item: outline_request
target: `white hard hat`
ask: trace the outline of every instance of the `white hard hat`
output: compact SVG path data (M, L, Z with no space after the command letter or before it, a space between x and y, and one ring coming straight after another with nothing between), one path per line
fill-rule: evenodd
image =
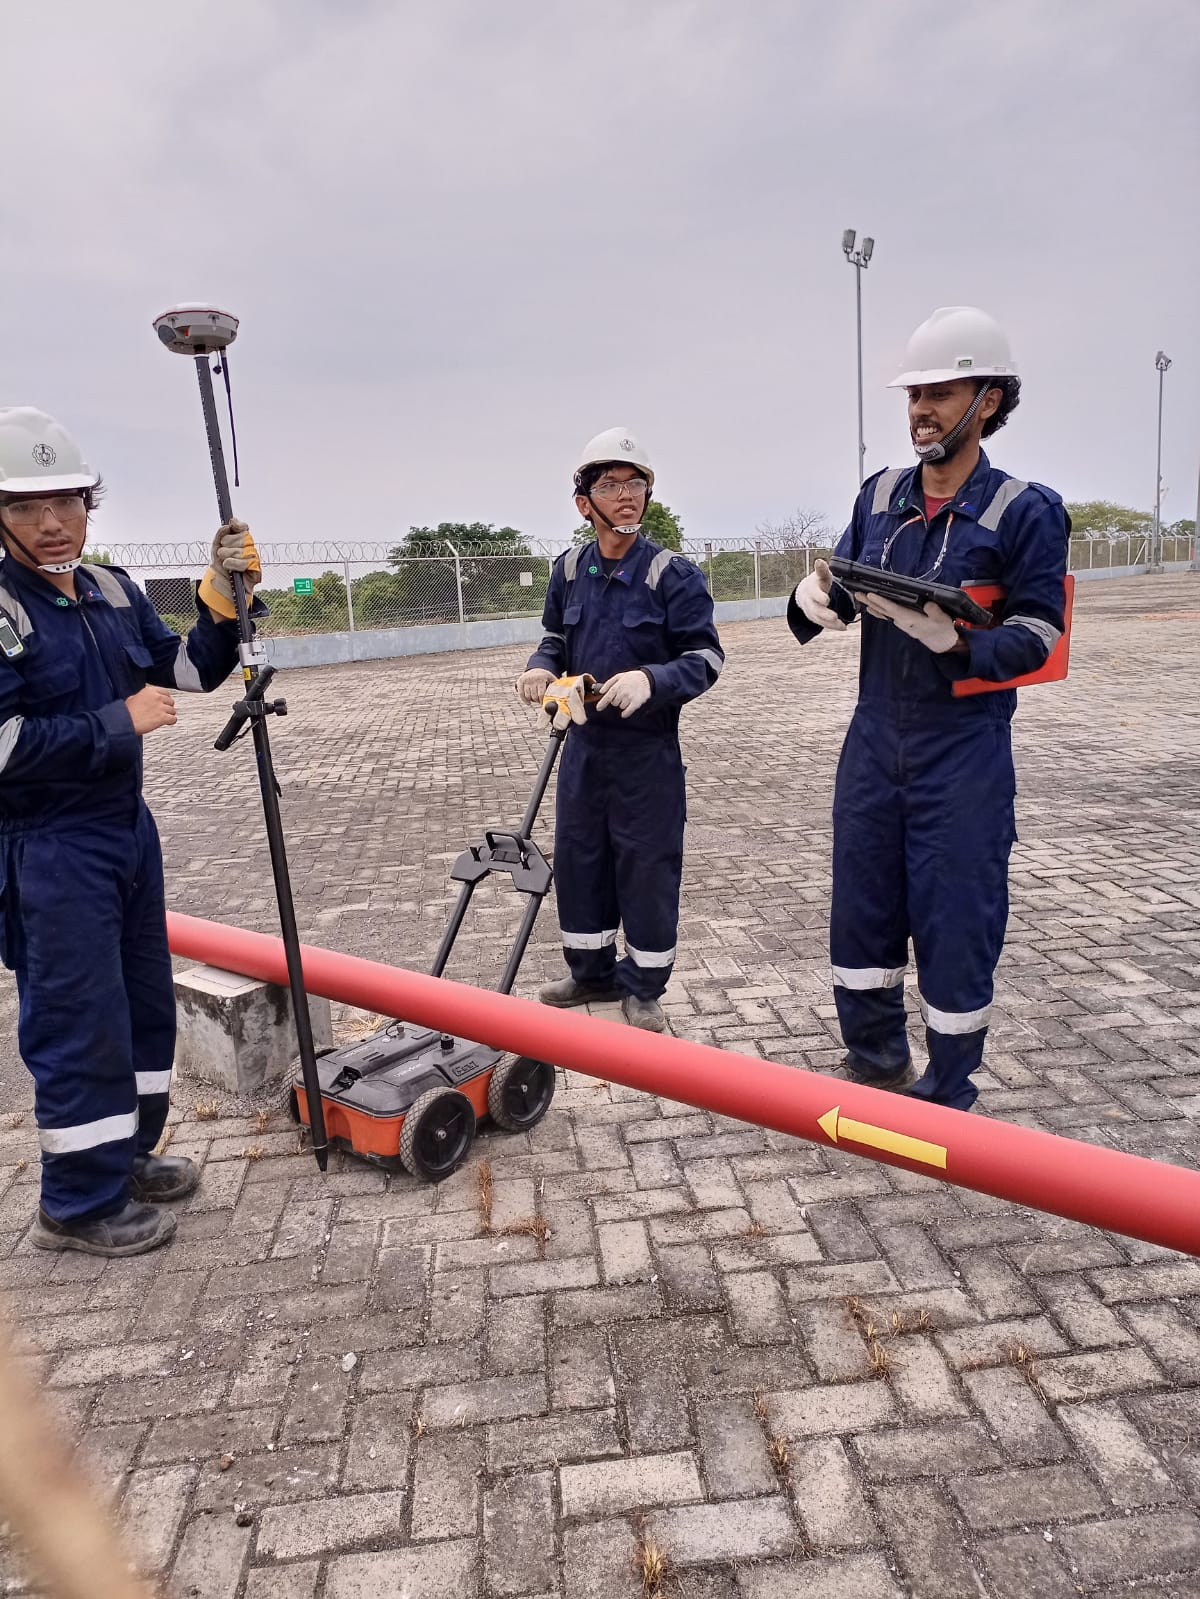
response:
M86 464L77 444L62 426L46 413L31 407L2 407L0 411L0 494L47 494L95 487L99 475Z
M652 490L656 477L646 451L632 432L625 427L614 427L597 434L584 447L580 455L575 474L576 484L586 467L604 464L626 464L639 470L646 478Z
M946 382L954 380L1018 375L1007 337L997 322L987 313L974 306L940 307L914 331L907 344L900 374L887 387L894 388Z

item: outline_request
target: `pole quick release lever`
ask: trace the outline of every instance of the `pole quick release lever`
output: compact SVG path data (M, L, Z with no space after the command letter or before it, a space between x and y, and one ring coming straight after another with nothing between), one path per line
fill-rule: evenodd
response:
M234 704L231 717L214 742L214 748L219 751L227 750L250 721L273 714L283 716L287 714L287 700L282 698L272 701L264 700L265 692L275 674L275 668L269 664L261 667L251 682L244 698Z

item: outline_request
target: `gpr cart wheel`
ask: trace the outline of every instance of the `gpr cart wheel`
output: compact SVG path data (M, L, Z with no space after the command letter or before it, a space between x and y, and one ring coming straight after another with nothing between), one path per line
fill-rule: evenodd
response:
M286 1104L287 1114L292 1122L300 1124L302 1120L299 1108L297 1089L295 1085L290 1085L287 1091Z
M406 1113L401 1130L399 1154L402 1164L410 1173L427 1181L437 1182L451 1175L463 1161L472 1143L476 1128L475 1111L469 1099L457 1090L435 1088L419 1096Z
M552 1101L555 1083L554 1067L545 1062L521 1056L502 1063L493 1071L488 1088L488 1110L493 1122L504 1130L516 1132L531 1129L544 1117Z

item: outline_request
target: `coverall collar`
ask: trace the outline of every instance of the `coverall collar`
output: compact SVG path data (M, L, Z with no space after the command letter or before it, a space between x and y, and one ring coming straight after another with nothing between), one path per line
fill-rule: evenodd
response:
M648 549L646 538L639 533L616 569L611 575L611 580L618 581L627 586L642 574L641 569L646 563L645 559ZM599 542L595 540L592 545L584 548L590 549L590 556L584 570L589 577L603 579L605 575L601 562L602 558Z
M976 520L986 507L988 479L993 470L985 452L981 449L978 463L970 476L946 507L956 515ZM907 471L898 479L889 508L889 514L911 513L914 509L923 510L923 489L921 475L922 467L920 463Z
M91 596L95 591L95 585L83 571L82 567L76 568L72 574L75 592L73 597L65 595L41 573L25 566L10 555L6 553L0 564L5 583L16 583L32 593L53 603L64 605L78 604L83 598Z

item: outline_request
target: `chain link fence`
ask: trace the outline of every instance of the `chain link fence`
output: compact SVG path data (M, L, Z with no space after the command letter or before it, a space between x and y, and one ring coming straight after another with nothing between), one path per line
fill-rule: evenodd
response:
M447 547L444 555L392 556L388 545L267 543L260 547L264 578L259 590L272 613L258 628L263 637L340 633L541 616L552 564L562 547L529 545L526 552L497 554L482 546ZM685 541L682 553L700 568L716 601L752 601L785 597L811 569L814 559L831 553L826 545L793 545L771 540ZM210 557L206 543L111 547L102 556L128 570L172 629L184 633L193 623L195 582ZM1080 572L1151 565L1150 534L1075 537L1071 541L1071 569ZM1159 563L1195 562L1195 538L1162 534Z

